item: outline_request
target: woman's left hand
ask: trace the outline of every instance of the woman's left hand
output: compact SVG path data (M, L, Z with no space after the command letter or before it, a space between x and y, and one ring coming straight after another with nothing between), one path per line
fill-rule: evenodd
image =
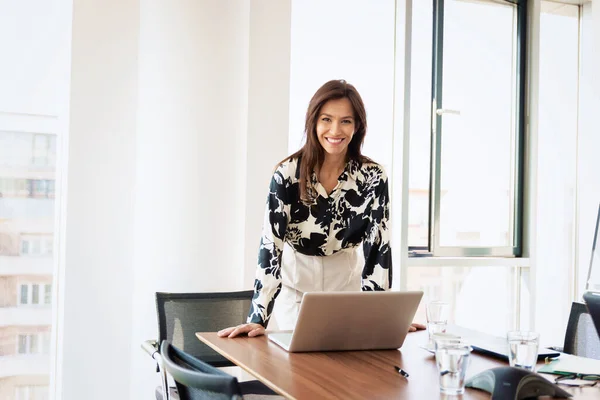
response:
M412 323L409 328L409 332L412 332L420 330L425 330L426 328L426 326L422 324L416 323Z

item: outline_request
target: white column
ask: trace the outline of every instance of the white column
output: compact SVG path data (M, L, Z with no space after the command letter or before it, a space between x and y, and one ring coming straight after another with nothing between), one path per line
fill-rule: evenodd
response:
M70 128L62 165L67 168L62 187L63 200L60 219L59 242L61 250L58 256L60 267L56 285L59 294L57 331L59 339L55 398L63 400L117 398L130 390L130 336L132 312L133 213L135 178L137 81L138 0L73 0L70 111Z
M276 163L288 155L289 121L291 8L291 0L251 0L250 19L250 35L248 109L247 152L245 174L246 198L245 207L245 268L243 284L245 288L252 288L257 267L258 249L269 183Z
M132 357L130 399L151 398L157 380L150 358L138 347L144 339L157 339L157 325L154 298L156 291L179 292L225 291L241 289L243 280L246 146L246 130L248 87L248 54L249 0L194 0L180 1L140 0L139 87L134 229Z
M64 367L58 372L59 388L57 399L110 398L119 392L132 399L152 398L157 379L151 360L139 349L142 340L158 338L153 294L157 291L221 291L251 288L267 184L274 163L286 155L288 121L290 0L273 3L266 0L192 0L172 2L164 0L88 1L74 0L71 123L68 162L66 249L60 312L64 314L59 333L63 338L58 364Z

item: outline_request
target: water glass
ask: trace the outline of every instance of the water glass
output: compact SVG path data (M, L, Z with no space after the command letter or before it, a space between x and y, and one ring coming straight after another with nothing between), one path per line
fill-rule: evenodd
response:
M444 343L466 343L460 336L448 333L438 333L432 335L432 349L435 353L438 347L442 347Z
M438 301L434 301L427 304L426 311L427 323L427 327L430 343L432 340L432 334L443 333L446 331L449 313L449 304L445 302Z
M465 377L469 361L469 357L472 350L471 346L464 341L458 340L439 340L436 344L437 349L435 353L436 361L439 373L439 378L440 390L443 394L450 395L460 395L464 393L465 387Z
M510 367L517 367L532 371L537 361L539 341L539 334L535 332L523 331L512 331L507 333L507 337L509 358Z

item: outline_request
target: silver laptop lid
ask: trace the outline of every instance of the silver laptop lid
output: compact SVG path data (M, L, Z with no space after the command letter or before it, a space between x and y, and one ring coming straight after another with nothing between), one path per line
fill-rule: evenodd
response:
M304 294L297 322L289 348L289 352L353 350L396 349L401 347L403 343L418 306L423 295L422 291L408 292L388 291L390 292L312 292Z

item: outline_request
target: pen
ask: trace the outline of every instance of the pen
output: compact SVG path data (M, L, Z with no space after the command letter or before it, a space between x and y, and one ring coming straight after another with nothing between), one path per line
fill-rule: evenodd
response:
M399 367L398 366L394 366L395 370L404 377L407 378L409 377L409 374L405 371Z

